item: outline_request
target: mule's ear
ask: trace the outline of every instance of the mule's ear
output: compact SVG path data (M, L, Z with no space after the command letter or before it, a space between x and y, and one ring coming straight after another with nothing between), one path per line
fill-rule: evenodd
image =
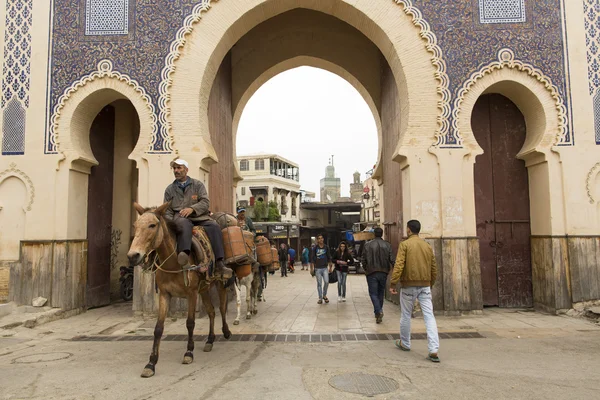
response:
M145 213L145 209L139 204L136 202L133 203L135 210L139 213L137 214L141 215Z
M163 215L165 211L169 208L171 202L170 201L163 204L156 209L155 213L159 215Z

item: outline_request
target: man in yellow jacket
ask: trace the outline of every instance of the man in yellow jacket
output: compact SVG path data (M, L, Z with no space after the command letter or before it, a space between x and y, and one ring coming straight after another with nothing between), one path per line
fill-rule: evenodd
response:
M410 351L410 327L413 308L416 300L420 303L426 326L429 354L427 358L434 362L439 362L438 352L439 348L439 339L436 321L433 312L431 289L435 282L437 275L437 265L431 246L420 237L421 223L416 220L411 220L407 224L408 239L400 244L391 280L390 291L393 295L398 294L396 287L399 281L402 287L400 295L401 314L400 329L401 339L396 341L396 346L404 351Z

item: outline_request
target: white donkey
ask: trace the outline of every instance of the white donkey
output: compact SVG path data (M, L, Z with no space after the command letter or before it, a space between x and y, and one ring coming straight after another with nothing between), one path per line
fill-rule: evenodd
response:
M253 271L247 276L238 280L237 277L235 281L237 316L232 324L239 325L241 312L241 288L243 285L246 289L246 294L247 310L246 319L251 319L253 313L255 316L258 312L257 307L258 290L261 283L260 274L258 268L253 268Z

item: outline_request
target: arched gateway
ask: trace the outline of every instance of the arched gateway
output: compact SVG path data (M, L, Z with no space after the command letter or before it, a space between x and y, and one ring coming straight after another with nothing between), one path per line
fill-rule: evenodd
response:
M39 77L48 77L46 91L32 107L49 113L42 147L26 142L24 161L44 152L40 162L45 172L28 172L37 191L51 199L45 210L28 212L19 257L22 263L10 264L19 280L27 261L40 251L52 254L38 270L59 278L41 294L25 288L21 282L11 282L13 299L22 302L43 294L54 304L67 309L105 304L129 240L132 211L129 205L134 198L147 205L161 203L165 185L172 179L167 165L177 155L189 161L191 174L207 183L213 211L232 211L235 190L240 177L235 161L235 138L241 113L250 97L270 77L303 64L325 69L343 77L359 91L372 111L378 129L379 151L375 175L383 203L382 217L390 240L397 247L409 219L421 219L424 234L434 248L441 271L434 289L434 308L451 313L481 310L484 305L536 306L554 310L571 307L572 302L600 298L600 289L583 284L571 274L587 275L599 268L577 258L598 237L598 206L588 203L584 183L570 183L569 177L593 172L593 150L574 147L574 126L585 132L593 128L569 115L571 103L580 101L570 93L566 57L563 34L557 31L563 14L527 8L541 23L489 25L476 2L450 0L443 12L422 0L349 1L345 0L202 0L141 2L123 1L128 12L89 24L95 16L119 10L90 10L92 2L57 0L53 11L47 6L34 6L34 14L49 13L52 39L47 72L34 70ZM151 278L138 276L133 309L152 312L156 305ZM535 47L527 29L539 36L555 35L556 40L544 48ZM570 212L573 204L584 204L588 219ZM36 231L30 226L35 218L48 226ZM69 2L80 3L79 13L71 10ZM567 200L565 193L577 191L576 200ZM517 54L512 50L525 48L528 54ZM509 204L516 198L520 202L516 209Z

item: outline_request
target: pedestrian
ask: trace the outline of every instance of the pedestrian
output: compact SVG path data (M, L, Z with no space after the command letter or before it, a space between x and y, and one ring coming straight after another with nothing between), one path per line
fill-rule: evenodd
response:
M281 242L280 247L280 248L278 252L278 256L280 265L281 273L281 277L287 277L287 267L289 259L289 256L288 251L285 244Z
M346 279L349 271L348 267L354 263L353 257L352 257L345 241L341 241L339 245L333 256L333 262L336 272L337 276L338 290L338 302L346 302Z
M288 251L289 259L289 269L291 273L294 273L295 269L294 267L296 255L296 252L291 246Z
M380 227L375 227L374 232L375 238L365 244L362 254L362 263L365 273L368 285L368 290L374 309L376 323L381 323L384 315L383 310L384 298L387 279L389 272L394 263L391 245L390 243L382 239L383 231Z
M438 356L439 346L439 339L436 321L433 312L431 289L436 281L437 273L436 260L431 246L420 237L421 223L416 220L412 220L407 223L408 239L400 244L396 261L392 275L390 291L393 295L398 294L396 286L400 281L401 287L400 297L401 313L400 327L401 339L395 342L396 346L402 350L409 351L411 346L410 336L412 311L416 300L420 303L425 323L428 342L428 359L433 362L441 362Z
M307 245L303 246L303 249L301 257L302 265L302 270L308 270L309 268L309 256L310 252L307 246L305 246Z
M327 293L329 282L329 276L331 260L331 255L328 248L324 243L324 238L322 234L318 234L317 237L317 244L314 248L311 257L310 271L312 276L316 276L318 296L319 295L318 304L322 304L324 300L326 304L330 302L327 297Z

